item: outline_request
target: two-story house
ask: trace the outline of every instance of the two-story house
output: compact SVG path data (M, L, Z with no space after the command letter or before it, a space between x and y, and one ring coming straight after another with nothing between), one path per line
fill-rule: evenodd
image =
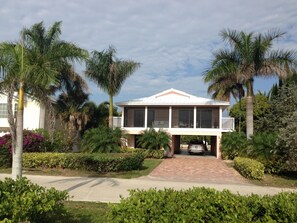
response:
M222 115L223 111L229 106L229 102L213 100L205 98L197 97L175 89L170 89L149 97L142 98L129 101L115 103L116 105L122 108L121 128L128 137L128 147L135 147L137 143L137 138L145 129L150 128L162 129L168 132L172 137L172 146L176 154L180 152L180 136L185 135L189 135L210 136L211 140L211 153L218 158L221 158L220 145L220 140L223 132L232 130L233 126L233 119L223 118Z

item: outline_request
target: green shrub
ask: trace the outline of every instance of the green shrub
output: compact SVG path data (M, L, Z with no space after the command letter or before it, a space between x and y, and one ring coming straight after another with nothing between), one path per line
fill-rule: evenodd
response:
M10 150L4 145L2 146L0 146L0 167L6 167L4 168L11 167L12 163L12 157L11 150ZM1 144L1 140L0 142Z
M223 159L233 159L238 156L244 154L245 154L246 149L248 144L248 142L244 133L234 132L229 132L231 133L227 133L223 134L221 142L221 146L222 154Z
M68 193L59 191L53 188L49 189L45 189L45 188L32 183L28 180L24 178L19 179L15 181L7 177L4 181L0 181L0 221L7 222L22 222L26 221L31 222L52 222L52 217L56 214L64 211L64 207L63 203L68 197Z
M233 194L227 190L220 192L213 189L201 188L193 188L181 191L176 191L172 189L167 189L161 190L151 189L146 191L142 190L131 190L129 198L122 198L120 204L111 204L111 209L108 214L109 222L117 223L118 222L208 222L224 223L253 222L297 222L297 193L283 193L273 196L267 196L261 197L257 195L245 196L241 196L237 194Z
M47 152L62 152L71 151L73 143L69 140L65 131L57 130L55 130L52 134L52 138L47 130L43 129L37 129L33 131L41 135L42 135L45 140L44 141L41 145L42 149L42 151Z
M153 150L149 149L133 148L121 148L121 152L124 153L139 153L143 154L145 159L149 158L158 159L163 159L164 157L164 150Z
M282 164L279 160L283 157L279 155L276 143L277 139L277 134L275 133L257 133L252 136L252 137L249 142L250 146L249 144L247 151L247 155L248 157L256 160L264 164L265 168L265 172L270 173L279 173L281 170Z
M32 153L28 154L23 154L23 167L32 168L36 168L40 167L45 168L57 168L78 169L94 171L101 173L106 172L112 172L132 170L138 169L141 167L144 160L144 156L138 153L124 154L119 153L113 154L96 154L74 153Z
M26 152L39 152L43 151L41 146L44 141L44 138L39 134L29 130L24 130L23 135L23 151ZM10 151L12 147L11 142L12 144L11 135L12 134L5 134L4 136L0 137L0 147L4 146L4 147L9 149Z
M141 147L145 149L155 150L159 150L163 148L165 150L171 149L169 144L170 142L170 138L169 134L164 131L160 129L157 132L155 129L151 128L143 131L143 134L139 137L138 142Z
M247 158L237 157L234 160L234 168L243 176L250 179L254 179L261 180L264 176L264 165L261 163L255 160Z
M83 136L82 145L83 151L94 153L94 152L105 153L110 153L119 152L120 150L122 133L119 127L114 129L104 126L102 126L98 128L94 128L86 131Z

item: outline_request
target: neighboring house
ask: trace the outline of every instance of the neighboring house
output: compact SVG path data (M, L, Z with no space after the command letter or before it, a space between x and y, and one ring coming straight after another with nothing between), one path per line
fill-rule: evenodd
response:
M42 104L37 102L30 97L29 96L25 96L24 105L24 129L35 130L33 129L45 128L46 123L45 112L45 108ZM7 96L3 94L0 94L0 136L5 134L9 132L9 127L7 109ZM17 94L15 94L15 96L13 100L13 109L16 115L17 105Z
M116 105L122 108L122 112L121 127L128 136L128 146L135 147L137 143L137 138L145 129L149 128L162 129L167 131L172 137L172 146L176 154L180 152L180 136L185 135L211 136L211 153L218 158L221 158L220 143L222 132L231 131L234 127L234 119L230 118L222 118L222 112L229 106L229 102L219 101L205 98L197 97L175 89L170 89L152 96L129 101L115 103Z

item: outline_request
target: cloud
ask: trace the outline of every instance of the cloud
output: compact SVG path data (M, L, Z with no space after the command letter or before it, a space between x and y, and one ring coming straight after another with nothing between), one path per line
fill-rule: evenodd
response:
M24 27L29 27L37 22L44 21L45 25L49 26L55 21L62 21L62 38L75 43L89 51L106 49L111 44L117 48L119 58L135 60L143 65L127 80L116 100L126 100L150 95L171 87L201 96L207 96L207 85L202 81L201 76L209 64L214 51L224 46L218 34L223 29L227 28L258 32L263 32L275 28L287 32L284 38L275 43L275 48L296 49L297 24L297 5L295 0L280 0L276 1L266 0L227 0L223 1L209 0L144 0L140 1L134 0L112 0L108 1L88 0L83 1L75 0L70 1L62 0L41 1L37 0L11 0L1 2L0 15L0 41L11 40L18 40L20 30ZM107 98L105 94L97 88L95 84L90 84L91 98L99 103ZM83 71L85 67L79 67L79 72Z

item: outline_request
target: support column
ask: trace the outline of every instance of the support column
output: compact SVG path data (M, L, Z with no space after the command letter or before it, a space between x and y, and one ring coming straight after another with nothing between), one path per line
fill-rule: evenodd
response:
M122 114L121 123L121 127L124 127L124 116L125 118L124 114L125 108L124 106L122 109Z
M144 126L146 130L147 126L147 120L148 112L148 108L146 105L145 110L145 126Z
M181 152L180 149L180 135L172 135L172 148L174 152L174 154L179 154Z
M221 152L221 135L217 135L216 138L216 158L218 159L222 159Z
M128 147L136 148L135 147L135 135L129 135L128 138Z
M219 113L219 128L222 129L222 109L220 106Z
M172 128L172 108L170 105L169 110L169 128Z
M196 105L194 108L194 124L193 122L194 126L193 124L194 128L195 129L196 129L196 125L197 121L196 122L197 118L197 114Z

